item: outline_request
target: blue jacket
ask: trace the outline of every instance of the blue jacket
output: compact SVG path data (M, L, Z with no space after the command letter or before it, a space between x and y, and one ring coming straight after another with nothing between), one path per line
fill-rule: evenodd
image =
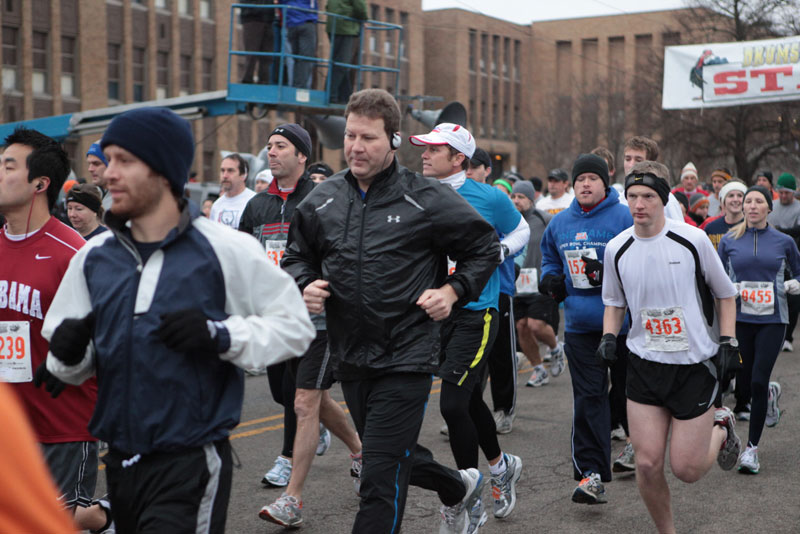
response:
M619 233L632 225L633 221L628 208L619 202L619 196L614 188L608 188L606 198L589 212L584 212L577 199L573 200L569 207L555 215L546 228L541 242L542 256L542 277L550 274L557 275L562 273L566 275L567 298L564 303L565 317L565 331L575 333L593 333L602 332L602 321L604 310L600 287L581 289L573 287L570 271L565 251L589 248L595 249L598 259L602 261L606 244ZM627 320L619 334L627 334Z
M315 22L318 20L318 16L316 12L303 11L289 8L285 10L286 16L286 27L295 27L308 22ZM290 6L294 6L308 9L317 10L319 6L317 0L283 0L279 3Z
M719 243L718 253L732 282L771 282L774 296L773 314L767 315L742 314L741 309L742 297L737 298L737 321L750 323L767 324L781 323L788 324L788 309L784 284L786 271L793 278L800 280L800 253L792 238L768 225L765 229L747 228L741 238L736 239L730 234L725 235Z
M257 369L304 353L315 334L297 286L289 275L268 262L263 249L255 238L201 217L194 217L184 208L179 225L172 230L144 264L122 220L114 220L112 211L106 218L112 231L94 237L74 256L45 318L42 334L48 339L65 318L83 318L91 311L96 316L93 337L82 362L69 367L49 353L47 361L48 369L66 383L79 384L96 373L98 386L98 402L89 426L91 433L120 451L143 454L197 447L226 437L239 421L244 391L243 369ZM221 321L230 340L224 353L177 353L166 347L155 334L163 313L199 307L212 320Z

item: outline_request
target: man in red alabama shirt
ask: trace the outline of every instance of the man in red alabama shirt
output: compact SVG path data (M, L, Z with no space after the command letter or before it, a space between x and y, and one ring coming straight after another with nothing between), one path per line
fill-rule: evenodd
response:
M76 511L75 521L82 528L98 530L110 525L109 514L93 502L97 470L97 441L88 432L88 423L95 406L97 390L94 379L79 387L67 386L49 373L44 365L48 350L48 343L41 335L43 320L71 258L85 242L79 234L50 215L50 211L69 172L68 156L56 141L34 130L19 128L6 139L0 167L0 211L7 221L0 234L0 380L9 382L23 404L56 484L60 488L62 504Z

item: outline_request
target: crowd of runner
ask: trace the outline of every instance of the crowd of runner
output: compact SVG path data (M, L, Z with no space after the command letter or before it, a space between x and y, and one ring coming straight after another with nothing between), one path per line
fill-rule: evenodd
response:
M706 192L694 163L684 165L676 188L652 138L633 136L624 146L624 181L615 184L615 156L603 146L577 156L570 170L552 169L544 183L511 172L491 182L492 161L465 126L445 123L407 140L417 148L423 173L411 172L399 160L401 110L389 93L371 88L349 96L343 152L348 168L337 173L323 162L311 164L312 139L300 124L280 124L266 139L269 169L256 175L254 191L247 187L248 161L236 152L222 158L219 198L201 208L183 194L196 147L189 124L166 108L140 108L118 115L86 155L90 183L65 183L70 169L62 146L37 131L20 128L5 140L0 173L0 255L0 377L6 427L22 429L3 438L19 455L4 455L2 476L20 487L9 513L0 512L0 532L66 532L73 528L105 533L224 532L233 473L229 433L240 421L246 373L267 373L271 394L284 411L283 447L260 481L283 492L258 512L260 518L292 529L303 526L303 493L313 461L337 436L351 452L349 477L360 500L353 533L399 533L409 484L434 491L441 502L440 533L477 533L490 516L500 521L514 512L526 458L502 446L515 421L518 369L523 357L534 367L527 386L542 387L569 369L573 399L571 443L572 502L605 504L612 473L634 472L644 504L659 532L675 532L665 471L668 438L671 471L683 482L697 482L716 460L722 469L757 475L763 427L779 424L781 385L769 379L780 351L790 350L800 304L800 207L794 175L760 171L751 188L724 168L714 169ZM433 379L441 379L440 408L453 457L437 459L418 440ZM99 442L105 444L106 496L95 498ZM329 392L339 382L352 420ZM736 419L751 421L746 442L735 433ZM611 437L627 442L617 459L611 456ZM728 391L736 397L733 410L722 403ZM488 381L492 407L483 399ZM42 453L29 455L34 439Z

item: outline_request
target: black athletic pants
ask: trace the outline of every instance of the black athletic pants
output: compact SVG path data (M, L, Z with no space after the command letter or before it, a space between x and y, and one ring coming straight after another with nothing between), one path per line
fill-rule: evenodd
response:
M107 485L117 534L169 534L224 533L232 476L231 446L226 439L200 447L178 451L137 455L127 454L112 448L103 459L107 467L106 471Z
M353 534L394 534L400 531L409 484L436 491L443 504L451 506L461 501L465 495L465 488L460 473L435 462L431 452L417 443L433 378L428 374L397 373L364 380L341 382L346 403L362 441L361 501L352 530Z
M293 458L293 448L297 425L297 420L294 408L295 390L295 379L289 371L287 362L283 362L268 367L267 371L270 388L273 399L284 407L284 423L282 456L289 458Z
M603 333L577 333L565 332L565 350L569 366L573 392L572 460L574 480L580 481L587 472L599 473L603 482L611 481L610 413L608 391L608 370L606 365L600 363L595 354ZM617 337L617 356L627 355L626 336Z
M760 440L766 418L769 382L770 376L782 347L786 325L782 324L760 324L736 322L736 335L739 345L743 368L737 372L737 388L741 393L743 399L751 400L751 415L749 425L749 442L756 447Z
M516 401L517 371L515 323L513 312L513 297L501 292L499 297L498 330L488 361L488 371L490 379L490 387L494 411L501 411L513 415Z

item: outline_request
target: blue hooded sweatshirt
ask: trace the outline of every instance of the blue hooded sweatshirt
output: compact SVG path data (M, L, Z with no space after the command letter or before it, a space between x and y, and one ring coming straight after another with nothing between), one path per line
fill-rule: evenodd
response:
M541 243L542 255L542 276L566 274L567 297L564 303L565 315L565 331L572 333L602 333L604 307L601 294L602 287L578 288L573 286L573 277L570 272L570 263L574 274L578 276L583 263L580 259L566 257L565 251L585 249L594 249L597 260L603 260L606 243L634 223L628 207L620 204L618 192L613 188L607 188L606 198L588 212L584 212L576 198L568 208L555 215L545 230ZM628 327L627 320L621 329L620 335L627 334Z

